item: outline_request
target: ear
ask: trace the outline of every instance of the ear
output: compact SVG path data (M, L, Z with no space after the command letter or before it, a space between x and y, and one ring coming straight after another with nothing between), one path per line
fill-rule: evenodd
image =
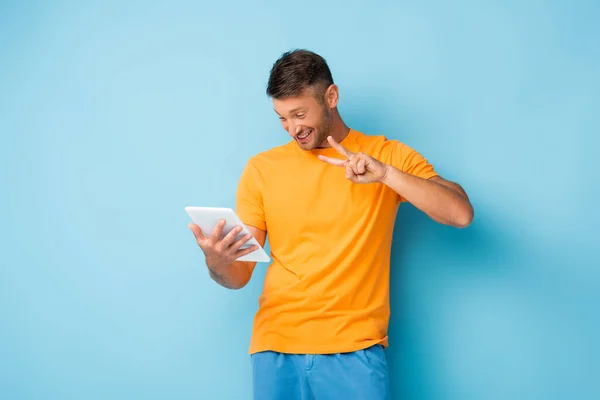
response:
M337 107L339 98L339 91L337 85L333 84L331 84L327 89L325 92L325 102L328 107L332 109Z

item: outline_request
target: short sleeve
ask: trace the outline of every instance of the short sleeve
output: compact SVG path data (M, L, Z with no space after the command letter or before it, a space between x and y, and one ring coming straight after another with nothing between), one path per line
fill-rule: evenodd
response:
M429 179L439 175L435 170L432 164L430 164L426 158L414 149L407 145L391 139L388 143L390 147L390 164L396 168L406 173L425 179ZM399 201L407 201L399 195Z
M245 225L253 226L266 232L266 225L260 176L255 166L250 162L248 162L241 174L236 193L236 213Z

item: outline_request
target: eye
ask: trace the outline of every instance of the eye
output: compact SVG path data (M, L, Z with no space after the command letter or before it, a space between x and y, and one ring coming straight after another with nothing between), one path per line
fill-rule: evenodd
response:
M284 121L286 119L283 117L279 117L280 122L281 121Z
M297 116L295 117L300 118L304 118L306 114L304 113L300 113L295 115Z

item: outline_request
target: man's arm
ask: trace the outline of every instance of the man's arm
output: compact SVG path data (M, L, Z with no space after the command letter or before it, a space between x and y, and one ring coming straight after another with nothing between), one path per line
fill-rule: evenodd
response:
M474 216L474 211L466 193L458 184L446 180L439 176L425 179L408 174L392 166L385 165L386 171L380 181L389 187L405 199L437 222L460 228L464 228L470 225Z
M227 271L219 272L219 269L214 269L209 266L208 265L209 275L215 282L224 287L230 289L235 290L243 288L249 281L256 263L254 262L235 261L234 263L229 266Z
M363 153L354 153L339 144L330 136L328 140L331 146L346 159L327 157L320 155L319 159L332 165L345 168L346 172L346 178L356 183L367 184L376 182L385 184L406 200L425 213L437 222L461 228L469 226L473 219L474 211L466 193L458 184L446 180L438 176L428 179L424 179L400 170Z
M189 226L195 236L198 243L205 255L206 264L208 268L210 277L220 285L229 289L241 289L248 283L252 275L256 262L235 261L236 259L257 249L254 246L240 251L240 247L250 239L249 235L235 242L234 240L241 230L239 227L235 228L226 236L221 241L220 237L224 224L224 220L218 224L213 234L209 237L205 237L197 225L191 224ZM257 240L261 246L264 246L266 239L266 232L252 226L247 226L248 230Z

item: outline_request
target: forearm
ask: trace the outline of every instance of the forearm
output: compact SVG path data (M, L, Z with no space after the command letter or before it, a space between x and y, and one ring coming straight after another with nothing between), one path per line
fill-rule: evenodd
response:
M465 227L469 225L473 217L473 210L469 201L464 192L434 181L425 179L411 175L389 165L382 182L437 222L457 227Z
M247 262L241 261L237 261L227 267L223 268L216 268L212 267L207 263L210 277L216 282L222 286L229 289L240 289L246 285L250 278L250 267Z

